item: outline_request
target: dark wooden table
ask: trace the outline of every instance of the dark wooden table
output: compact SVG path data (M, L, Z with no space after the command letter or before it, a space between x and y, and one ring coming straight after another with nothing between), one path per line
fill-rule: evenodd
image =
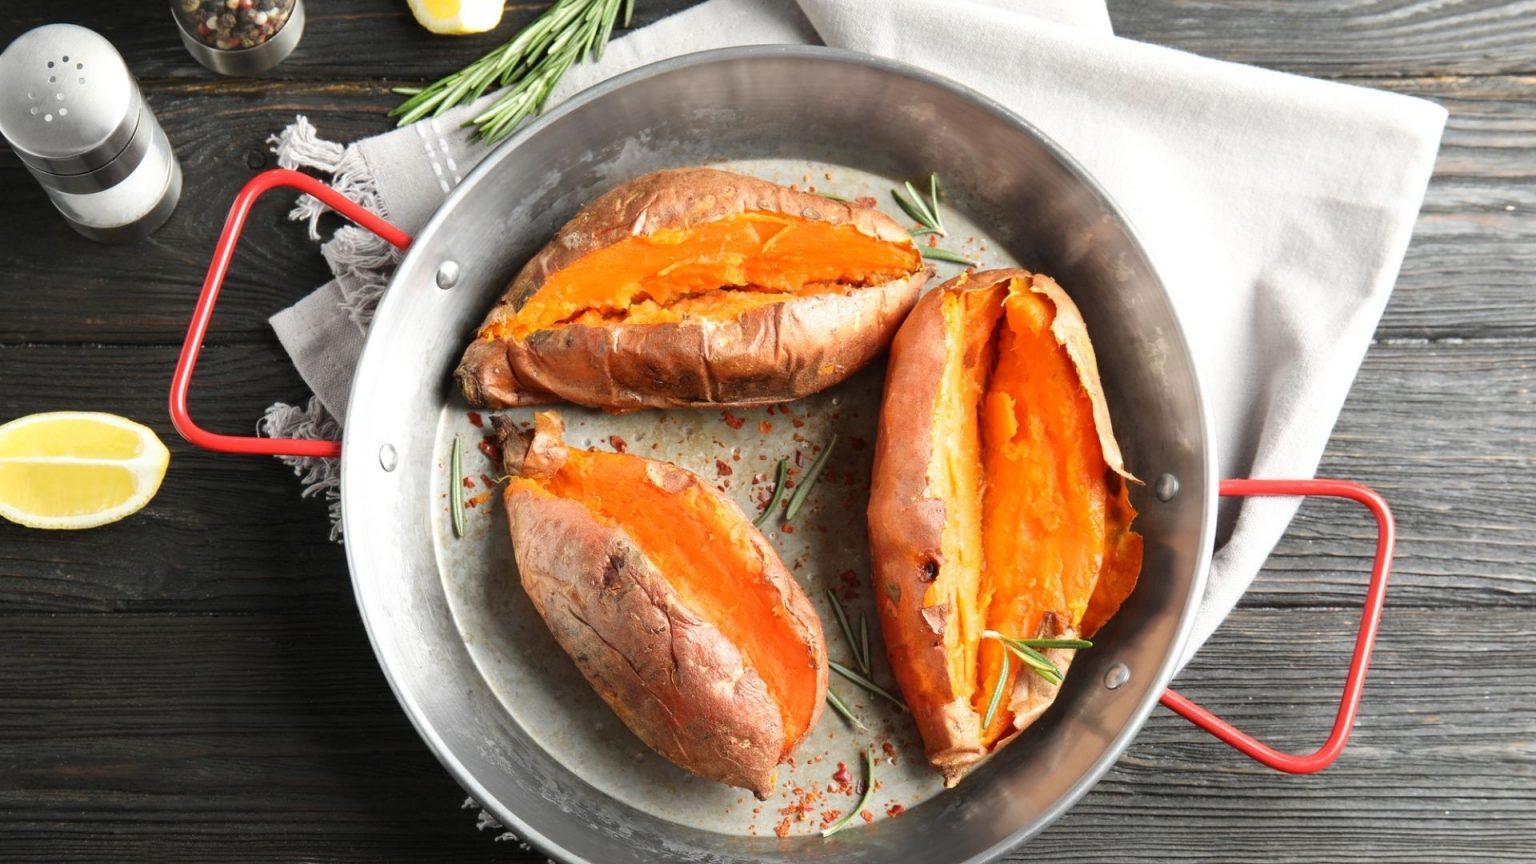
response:
M33 532L0 521L0 861L525 861L531 854L479 831L459 789L410 728L377 667L355 608L342 549L328 541L324 503L300 499L289 471L273 460L216 456L187 447L171 429L165 407L168 380L212 244L234 191L269 160L263 139L302 112L329 138L346 141L388 129L389 88L459 68L546 4L514 3L497 37L429 38L395 0L311 0L309 29L299 50L275 72L257 79L219 79L194 64L180 46L163 4L82 0L62 5L7 2L0 6L0 44L56 16L100 30L124 53L183 161L187 186L173 220L149 240L124 249L95 245L72 234L8 149L0 161L0 419L50 409L105 409L153 425L174 453L161 494L136 518L88 533ZM1361 0L1357 3L1119 0L1111 4L1119 34L1194 52L1434 99L1452 112L1439 161L1397 288L1330 443L1321 473L1368 481L1386 494L1398 514L1402 543L1372 676L1350 749L1324 774L1300 779L1263 770L1159 708L1121 762L1073 811L1009 860L1154 861L1536 860L1536 498L1530 479L1536 404L1536 3ZM1310 504L1242 606L1179 682L1182 688L1263 738L1299 749L1317 743L1330 723L1369 563L1369 522L1352 509ZM275 199L258 206L205 352L194 411L212 429L247 430L266 404L305 396L265 318L328 277L319 254ZM691 2L640 0L638 24Z

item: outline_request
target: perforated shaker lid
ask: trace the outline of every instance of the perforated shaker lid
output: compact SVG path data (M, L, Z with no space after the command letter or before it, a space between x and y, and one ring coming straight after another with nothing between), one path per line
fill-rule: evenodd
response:
M86 28L68 24L50 24L25 32L0 53L0 131L24 161L39 171L61 175L84 174L111 163L127 148L139 124L142 102L138 87L118 52L105 38Z

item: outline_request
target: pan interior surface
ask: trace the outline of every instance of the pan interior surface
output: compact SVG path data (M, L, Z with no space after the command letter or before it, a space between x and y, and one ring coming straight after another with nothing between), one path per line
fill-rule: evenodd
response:
M1059 815L1112 763L1145 719L1172 670L1204 581L1214 492L1207 429L1192 366L1165 292L1128 227L1069 159L1011 115L953 85L895 64L824 49L765 47L686 56L625 75L550 113L492 153L456 190L411 247L376 315L352 393L343 453L343 515L357 597L380 661L413 723L466 790L523 838L559 860L612 863L657 861L950 862L988 860ZM946 793L927 769L909 719L834 676L831 687L857 705L870 734L857 732L827 711L768 801L693 778L650 753L596 697L548 634L518 586L491 465L475 448L487 430L451 386L450 373L475 326L521 265L584 203L622 181L658 168L709 164L842 195L871 195L891 214L889 187L936 171L944 181L953 222L947 245L991 265L1017 264L1054 275L1080 305L1093 339L1127 465L1142 477L1176 476L1181 491L1166 503L1142 489L1132 492L1147 555L1139 588L1091 649L1079 654L1057 705L1029 732ZM883 369L875 367L824 393L772 410L639 412L618 418L561 405L571 443L670 459L698 472L755 514L778 458L807 459L836 432L841 442L795 531L768 534L821 613L832 659L851 657L821 588L848 586L849 613L872 615L863 511ZM827 786L841 761L859 778L862 747L884 744L872 821L825 840L815 832L823 810L853 807L856 795L794 793ZM457 438L473 488L466 536L455 538L448 508L448 455ZM459 279L445 291L434 278L446 260L459 265ZM1105 675L1123 663L1130 680L1111 690ZM877 646L876 677L890 682ZM941 263L934 285L958 271Z

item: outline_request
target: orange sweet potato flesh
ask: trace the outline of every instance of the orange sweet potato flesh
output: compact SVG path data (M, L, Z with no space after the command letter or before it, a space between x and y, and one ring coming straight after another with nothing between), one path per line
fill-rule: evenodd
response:
M815 725L824 703L828 670L824 637L815 610L766 539L733 502L693 473L672 464L633 455L585 451L565 446L557 414L537 414L532 432L521 431L505 417L493 417L508 477L504 498L520 581L536 609L585 677L632 731L660 754L693 773L766 796L774 788L776 768Z
M924 735L930 759L952 785L976 762L1027 727L1054 700L1057 688L1013 661L993 722L981 728L1001 671L1002 645L981 635L986 629L1017 638L1090 636L1112 616L1134 588L1141 564L1141 537L1129 528L1134 517L1118 446L1114 440L1091 346L1077 309L1053 281L1024 271L1004 270L959 277L922 299L894 343L877 449L869 522L880 607L894 670ZM1054 649L1046 653L1065 671L1073 652ZM926 409L930 423L915 422L911 415ZM923 571L910 566L913 560L933 562ZM905 600L918 589L921 603Z
M861 232L852 224L836 225L785 214L748 211L705 224L659 230L646 236L634 236L591 253L551 276L510 319L489 324L480 335L485 339L525 338L532 333L573 323L594 325L608 319L640 323L674 322L691 315L727 320L755 308L795 298L884 283L907 275L919 268L919 257L913 245L890 242Z

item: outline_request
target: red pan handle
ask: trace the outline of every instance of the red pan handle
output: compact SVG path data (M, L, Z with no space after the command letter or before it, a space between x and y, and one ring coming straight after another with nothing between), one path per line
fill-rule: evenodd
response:
M1244 754L1271 768L1294 774L1308 774L1320 771L1335 761L1345 746L1356 717L1383 608L1395 542L1395 523L1388 505L1376 491L1356 483L1337 480L1271 480L1237 479L1221 481L1220 494L1224 496L1324 496L1350 499L1365 505L1376 518L1378 530L1375 558L1347 678L1331 733L1325 743L1315 752L1302 755L1279 751L1244 733L1201 706L1171 689L1166 690L1160 700L1164 705Z
M182 349L171 384L169 407L173 425L186 440L199 447L220 452L280 456L334 457L340 455L340 441L269 438L220 434L204 430L191 419L188 408L188 397L193 372L221 288L250 209L262 194L278 186L291 187L316 198L347 219L371 231L401 250L407 249L412 241L410 235L313 177L288 169L272 169L254 176L242 189L232 205L215 249Z

